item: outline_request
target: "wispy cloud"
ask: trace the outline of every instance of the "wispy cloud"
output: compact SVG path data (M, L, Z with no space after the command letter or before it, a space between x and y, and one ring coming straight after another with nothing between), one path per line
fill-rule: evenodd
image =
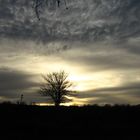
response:
M84 0L70 1L68 2L69 10L65 10L63 7L50 10L46 8L47 10L43 11L41 15L41 20L40 22L36 19L34 11L32 7L33 1L24 0L20 1L16 0L9 2L9 0L4 0L6 1L1 0L2 5L1 10L0 18L1 22L0 35L4 37L13 38L24 39L28 39L46 42L52 40L78 40L82 41L93 40L100 40L109 38L118 39L125 39L131 37L138 36L140 31L139 24L140 24L139 15L140 15L139 10L140 2L137 0L129 0L125 1L117 0L110 1L106 0L89 0L85 2Z

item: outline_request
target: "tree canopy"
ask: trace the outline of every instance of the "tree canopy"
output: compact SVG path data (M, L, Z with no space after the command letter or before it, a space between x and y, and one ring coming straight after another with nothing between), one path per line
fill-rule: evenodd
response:
M61 72L55 72L49 73L46 75L44 75L42 76L45 82L43 84L40 88L40 93L45 96L50 96L55 104L55 106L59 106L60 104L61 103L69 101L67 100L67 96L70 96L72 92L75 92L69 89L71 88L73 84L68 79L68 74L63 71L59 71Z

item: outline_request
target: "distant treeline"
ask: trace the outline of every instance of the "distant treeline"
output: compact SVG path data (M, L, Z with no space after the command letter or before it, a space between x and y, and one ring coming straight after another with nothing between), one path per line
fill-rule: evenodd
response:
M129 108L127 107L132 108L140 108L140 104L135 105L127 104L101 104L103 105L97 104L84 104L79 106L77 105L72 105L68 106L62 105L60 106L61 108L64 107L62 108L67 107L65 108L70 107L68 108L73 107L79 107L79 108L83 107L81 108L86 107L92 107L97 108L95 107L102 108L111 108L109 107L113 108L115 107L119 108L117 107L123 108L121 107L125 108ZM9 105L14 106L22 105L25 106L33 106L31 105L35 106L39 106L36 102L32 102L28 104L24 101L22 102L18 101L16 102L6 101L2 101L4 102L0 102L0 105L6 105L11 106ZM58 108L53 105L47 105L45 106L45 105L41 107L47 107Z

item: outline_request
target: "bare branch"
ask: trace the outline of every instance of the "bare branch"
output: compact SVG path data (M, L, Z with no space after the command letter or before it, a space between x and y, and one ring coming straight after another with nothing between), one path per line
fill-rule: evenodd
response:
M54 102L56 106L60 106L58 105L64 100L64 96L66 98L65 96L67 96L73 92L73 91L69 90L69 89L72 85L72 84L68 79L67 81L68 74L63 71L59 71L61 72L56 72L50 73L45 76L45 75L42 76L45 82L40 88L40 93L45 96L50 96Z

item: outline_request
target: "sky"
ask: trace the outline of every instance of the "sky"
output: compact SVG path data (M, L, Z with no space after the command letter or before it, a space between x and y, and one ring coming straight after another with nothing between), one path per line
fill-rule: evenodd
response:
M69 74L69 79L75 83L73 89L78 91L74 97L70 97L74 100L70 104L78 105L89 104L140 104L140 25L140 1L138 0L66 0L68 9L66 9L64 2L61 0L60 7L56 7L55 0L50 0L47 6L43 3L39 8L40 12L40 21L37 19L34 8L34 0L0 0L0 80L0 102L7 101L15 102L19 100L22 93L24 96L24 101L28 103L34 102L42 104L49 102L48 98L41 96L38 92L40 85L43 81L41 74L45 74L51 72L63 70Z

